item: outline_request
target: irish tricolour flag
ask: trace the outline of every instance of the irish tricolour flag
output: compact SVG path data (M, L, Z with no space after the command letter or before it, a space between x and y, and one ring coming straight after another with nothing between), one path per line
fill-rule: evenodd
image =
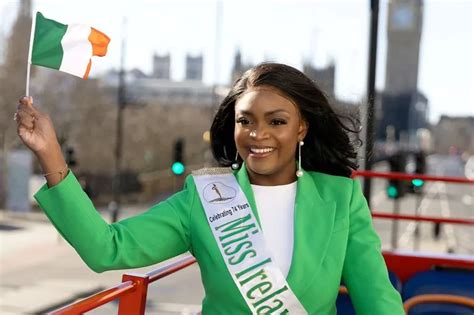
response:
M110 40L108 36L92 27L76 24L65 25L53 20L45 18L40 12L37 11L33 37L29 63L54 69L87 79L91 66L91 56L105 56Z

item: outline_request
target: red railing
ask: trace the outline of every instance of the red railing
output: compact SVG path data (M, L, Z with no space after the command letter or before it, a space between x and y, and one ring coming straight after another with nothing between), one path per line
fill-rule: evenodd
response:
M435 181L460 184L474 184L474 180L464 178L426 175L418 174L409 174L393 172L356 171L355 171L354 170L351 177L354 178L358 177L379 178L399 180L407 180L419 179L425 181ZM474 225L474 219L466 218L451 218L427 216L413 215L391 214L372 211L372 217L376 218L398 220L406 220L427 222L440 223L459 224Z
M464 218L460 219L456 218L450 218L438 217L426 216L406 215L396 214L378 213L372 212L372 217L376 218L387 219L394 219L405 220L418 221L427 222L440 223L461 224L474 225L474 219Z
M63 315L81 314L94 309L111 301L120 299L118 315L139 314L145 314L146 297L149 284L195 263L197 261L191 256L184 256L144 275L134 274L123 274L122 283L93 295L85 299L55 310L52 314ZM473 268L474 260L461 257L427 256L388 252L383 252L388 268L394 270L400 277L403 282L415 272L430 269L433 265L438 265L468 268ZM474 180L451 177L442 177L426 175L381 172L355 171L351 177L372 177L404 180L421 179L427 181L440 181L454 183L474 184ZM420 216L378 213L372 213L373 217L385 219L394 219L459 224L474 224L474 220L470 219L444 218L425 216ZM399 270L401 266L406 266L404 271Z
M394 172L384 172L368 171L360 170L352 172L352 178L358 177L379 178L391 179L400 180L407 180L420 179L426 181L438 181L452 183L456 183L463 184L461 183L470 184L474 184L474 180L469 179L465 178L456 177L438 176L427 175L417 174L410 174Z
M120 299L118 315L141 314L145 314L146 301L148 285L151 283L189 266L196 262L193 256L188 255L166 264L150 272L143 275L137 274L124 274L122 278L122 283L95 294L85 299L68 305L52 312L51 314L60 315L74 315L83 313L97 308L105 304L114 300Z

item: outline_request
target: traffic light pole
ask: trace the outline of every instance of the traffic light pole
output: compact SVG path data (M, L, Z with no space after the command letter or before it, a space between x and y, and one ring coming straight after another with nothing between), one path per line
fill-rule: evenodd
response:
M372 170L372 161L371 157L373 149L374 125L374 116L375 108L374 104L375 96L375 82L376 74L377 46L378 26L379 4L379 0L370 0L371 17L369 51L369 69L368 74L367 97L367 107L365 120L366 122L365 145L365 165L364 169L368 171ZM364 193L370 208L371 184L371 178L365 178L363 183Z

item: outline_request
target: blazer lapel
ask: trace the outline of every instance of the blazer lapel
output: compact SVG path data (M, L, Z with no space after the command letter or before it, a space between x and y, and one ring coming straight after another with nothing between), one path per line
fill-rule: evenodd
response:
M310 174L304 171L303 176L298 178L295 208L294 231L294 242L291 266L287 277L287 281L296 296L301 296L311 284L311 277L315 275L319 270L326 253L332 233L335 216L335 201L326 201L322 199L316 187ZM240 170L235 173L238 182L249 202L252 210L260 225L260 221L253 193L246 169L244 164Z
M326 201L322 199L318 191L310 174L304 171L303 176L298 178L295 208L294 246L292 260L287 281L294 292L298 296L302 296L311 284L312 277L318 273L326 254L331 237L334 223L336 205L334 200Z

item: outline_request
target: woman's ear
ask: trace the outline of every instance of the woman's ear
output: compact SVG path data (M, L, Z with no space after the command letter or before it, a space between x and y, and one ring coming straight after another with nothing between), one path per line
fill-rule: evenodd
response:
M298 138L299 140L303 140L307 134L308 128L309 127L307 121L301 118L298 133Z

